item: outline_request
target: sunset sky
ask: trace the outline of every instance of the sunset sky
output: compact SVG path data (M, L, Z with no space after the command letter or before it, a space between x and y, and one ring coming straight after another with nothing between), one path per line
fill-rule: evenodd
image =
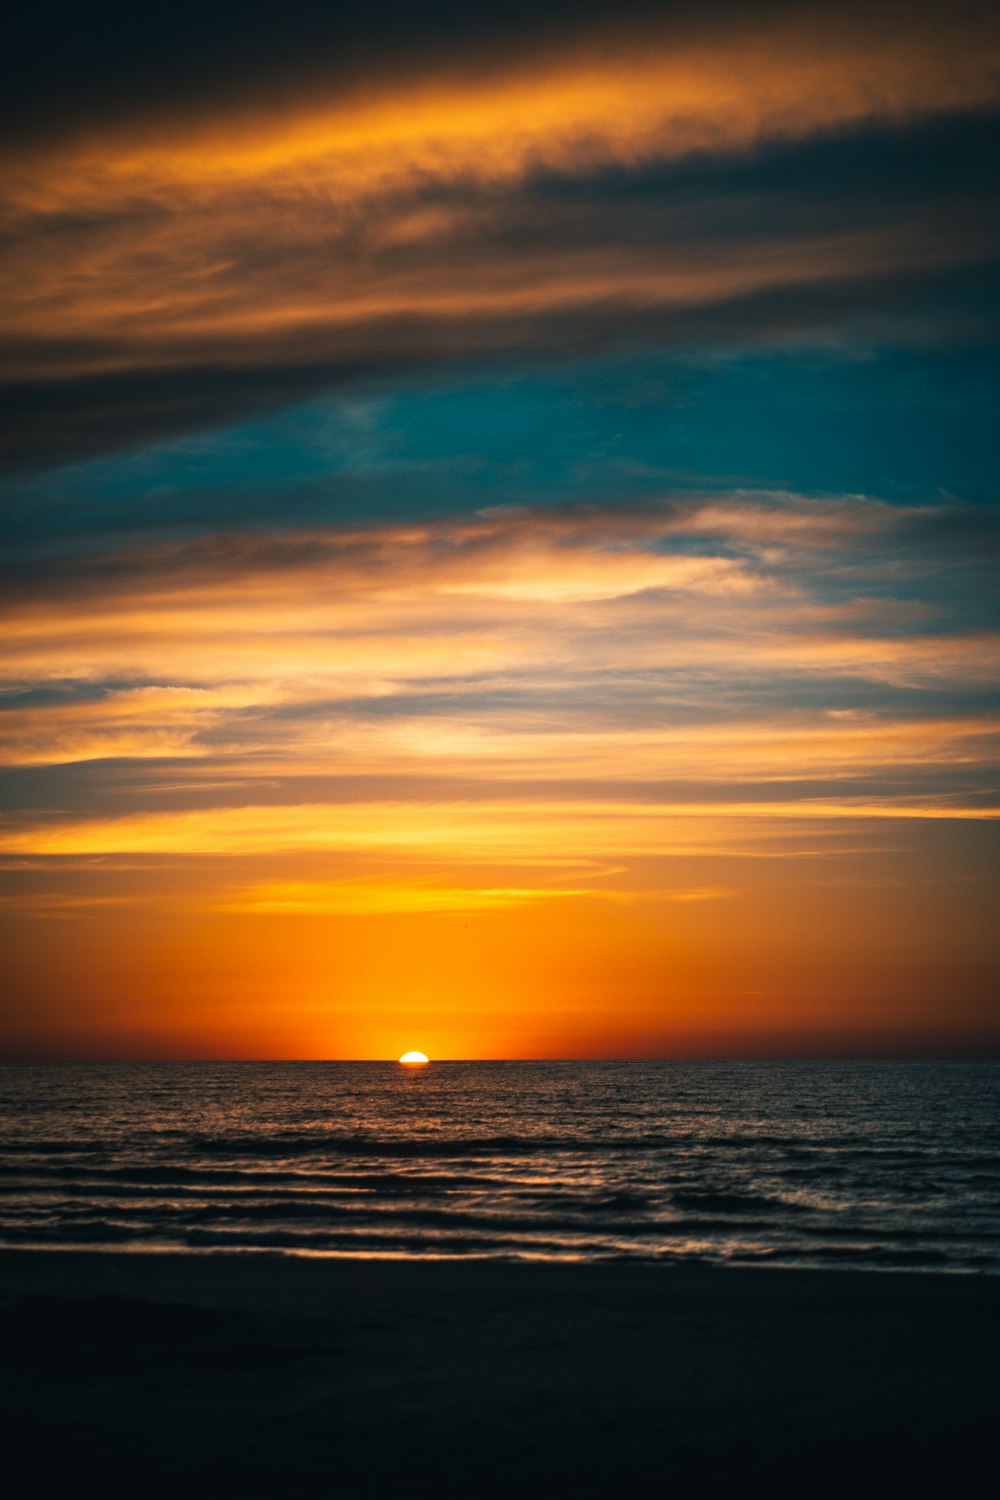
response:
M997 487L1000 20L990 4L777 3L314 5L72 5L14 22L14 80L1 99L3 652L0 685L0 1055L13 1058L202 1058L545 1057L1000 1055L997 947L998 743Z

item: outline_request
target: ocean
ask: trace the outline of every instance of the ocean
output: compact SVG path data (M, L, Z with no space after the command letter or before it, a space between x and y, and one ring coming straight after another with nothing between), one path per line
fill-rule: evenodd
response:
M1000 1064L992 1062L436 1062L416 1071L392 1063L74 1064L0 1067L0 1246L209 1252L220 1249L324 1256L666 1261L989 1272L1000 1272Z

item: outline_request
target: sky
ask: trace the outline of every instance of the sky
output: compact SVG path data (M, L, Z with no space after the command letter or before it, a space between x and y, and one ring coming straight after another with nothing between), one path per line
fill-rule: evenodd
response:
M11 31L12 78L0 97L0 486L3 655L0 665L0 1058L73 1059L454 1057L1000 1056L997 947L998 410L1000 19L990 4L869 1L458 6L183 3L23 8Z

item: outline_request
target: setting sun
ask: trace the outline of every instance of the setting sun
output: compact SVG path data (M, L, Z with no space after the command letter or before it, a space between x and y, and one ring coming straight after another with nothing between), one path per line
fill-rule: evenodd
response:
M429 1061L427 1055L419 1051L408 1051L401 1056L398 1060L400 1064L411 1066L419 1066L426 1065Z

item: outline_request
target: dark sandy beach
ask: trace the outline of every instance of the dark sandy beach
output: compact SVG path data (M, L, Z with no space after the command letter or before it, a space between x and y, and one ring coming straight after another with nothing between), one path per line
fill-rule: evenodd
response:
M106 1493L405 1495L588 1495L778 1493L973 1493L991 1452L998 1393L1000 1280L982 1277L600 1265L294 1260L268 1256L4 1252L0 1257L5 1458L32 1475L32 1494L67 1493L95 1481Z

